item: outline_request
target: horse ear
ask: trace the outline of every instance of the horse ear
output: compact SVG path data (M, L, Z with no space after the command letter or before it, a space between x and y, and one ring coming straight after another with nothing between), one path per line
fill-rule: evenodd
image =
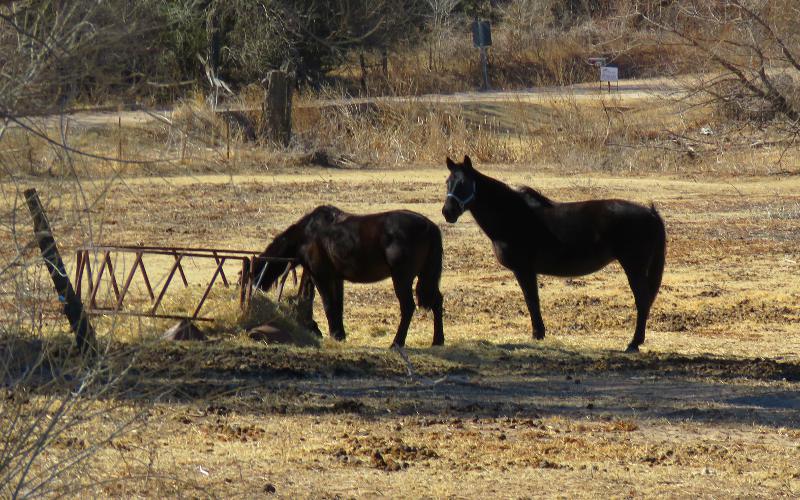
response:
M452 171L456 166L456 165L449 157L446 157L446 163L448 170Z
M468 170L473 170L473 168L471 160L469 156L465 154L463 162L463 167Z

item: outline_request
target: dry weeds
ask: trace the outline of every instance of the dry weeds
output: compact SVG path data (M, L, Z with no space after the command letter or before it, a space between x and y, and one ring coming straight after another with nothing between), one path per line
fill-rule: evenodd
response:
M382 497L697 496L792 497L800 494L798 395L800 376L800 306L798 232L800 185L794 153L768 145L744 149L697 146L719 138L700 135L706 116L677 113L648 99L621 102L576 96L559 100L436 104L380 104L377 111L327 108L296 115L301 145L279 152L237 140L232 161L208 133L182 164L176 126L146 124L124 136L127 155L170 159L143 165L88 161L68 165L49 157L27 163L46 149L12 130L5 140L29 153L4 152L9 181L1 183L3 228L8 227L23 184L39 186L66 257L78 242L196 245L259 250L281 229L318 204L329 203L357 213L409 207L439 223L444 235L445 348L431 348L430 314L418 310L408 336L408 351L418 378L409 378L400 356L387 349L399 319L391 284L345 285L345 318L348 340L342 344L325 339L319 348L273 347L250 342L236 310L234 289L219 288L210 299L208 313L223 318L209 343L172 344L154 340L166 325L145 320L115 324L113 339L109 319L97 320L98 330L127 371L117 392L96 403L101 413L60 437L49 449L44 468L125 419L136 418L136 428L103 445L79 477L65 477L63 494L126 497L181 496ZM614 196L657 205L668 225L667 269L640 356L620 353L632 334L635 309L622 270L616 265L584 278L542 278L540 295L549 337L534 343L522 296L510 273L497 264L488 242L468 215L455 226L442 221L446 154L482 157L477 166L511 183L531 185L560 201ZM46 313L27 321L66 334L43 275L40 287L1 305L17 308L21 299L38 302ZM71 136L101 152L115 152L117 130L75 127ZM339 169L305 165L312 150L327 150ZM76 173L87 201L45 194L58 188L69 190ZM184 309L200 292L191 288L166 306ZM201 279L214 271L187 265L188 277ZM76 224L74 206L88 206L88 217ZM3 257L14 253L13 241L1 239ZM327 330L319 300L314 315ZM55 347L67 344L67 336L54 336Z
M419 311L409 334L410 356L420 376L448 379L432 387L406 378L404 363L387 348L397 322L397 303L388 284L346 286L346 344L326 340L320 350L257 346L237 334L205 345L183 347L157 343L139 351L131 384L144 394L163 394L136 432L110 444L92 463L98 478L122 469L132 480L90 486L96 495L147 496L190 492L248 496L274 488L280 496L498 496L697 495L792 496L798 493L796 383L800 378L800 291L789 278L800 271L796 229L799 185L795 179L729 181L539 175L524 167L487 167L487 173L534 186L558 200L613 196L657 203L669 226L668 270L651 321L644 355L620 355L632 332L634 309L622 272L616 265L594 275L572 279L543 278L541 294L549 338L534 344L521 295L511 275L495 262L487 241L468 216L453 227L440 220L445 169L322 171L277 176L201 177L132 180L112 187L98 214L117 242L193 244L259 249L277 232L318 203L332 203L355 212L410 207L441 223L445 245L446 348L432 350L429 315ZM64 450L80 442L88 428L75 431ZM324 317L318 303L316 313L325 331ZM70 229L58 228L68 242Z

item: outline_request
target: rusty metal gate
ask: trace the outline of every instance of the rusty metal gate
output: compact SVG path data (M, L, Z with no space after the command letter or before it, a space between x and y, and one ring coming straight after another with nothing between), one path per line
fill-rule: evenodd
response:
M254 275L255 259L260 252L206 248L146 246L124 246L97 246L81 248L76 251L76 294L83 300L84 284L87 297L85 302L86 312L92 315L120 315L198 321L213 321L213 318L199 315L215 283L219 280L226 287L231 287L231 281L225 271L225 263L238 262L239 276L235 283L239 288L239 304L244 311L249 307L256 279ZM213 260L214 271L211 279L204 283L204 293L190 314L175 314L159 311L163 300L178 274L185 289L189 286L183 263L194 259ZM129 293L132 282L138 273L149 296L150 306L145 310L129 310L125 308L125 300ZM152 284L145 262L145 257L169 258L171 265L162 284ZM121 256L132 256L133 262L122 277L121 282L117 280L114 263ZM113 291L112 304L98 304L98 292L104 283ZM293 259L269 258L268 262L285 263L286 267L283 277L284 282L294 263Z

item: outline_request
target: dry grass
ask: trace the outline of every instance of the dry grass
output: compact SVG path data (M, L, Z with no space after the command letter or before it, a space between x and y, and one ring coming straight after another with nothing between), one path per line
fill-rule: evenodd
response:
M590 57L603 56L620 68L621 76L626 79L681 74L697 70L697 59L689 48L678 43L668 34L656 30L641 18L638 9L642 3L616 2L609 10L613 15L579 18L569 14L566 20L573 26L561 26L553 17L552 2L523 0L506 2L493 11L499 19L492 20L492 46L488 49L489 79L491 88L509 91L541 86L567 85L597 81L597 69L587 63ZM418 43L390 48L385 75L378 51L353 53L328 75L351 95L419 95L433 93L463 92L482 88L483 82L479 51L473 46L469 18L453 17L441 30L426 34ZM365 57L366 73L361 66L361 56Z
M469 154L482 163L536 166L537 172L567 174L599 173L617 175L649 173L710 178L794 174L797 170L797 149L774 127L753 127L732 123L715 109L696 105L695 101L676 102L664 92L647 92L648 81L624 82L632 88L617 94L598 93L592 85L569 87L558 93L496 93L357 101L347 101L341 92L326 91L320 94L298 96L294 105L294 139L287 149L247 140L246 131L233 117L213 112L202 95L187 99L170 112L155 117L146 113L88 114L67 119L63 132L71 147L105 157L106 161L73 157L68 161L45 141L14 127L6 132L0 158L8 175L44 179L171 176L183 174L260 174L302 172L307 165L340 168L388 168L439 165L445 155ZM239 97L236 105L248 110L240 115L257 132L261 126L261 91L250 87ZM57 119L40 124L42 133L54 140L61 141ZM676 85L669 81L659 81L655 85ZM120 129L117 116L123 116ZM116 161L121 150L123 161Z
M410 355L419 374L434 379L447 374L451 380L432 387L405 379L403 361L386 349L397 324L397 305L388 283L346 286L346 344L326 340L321 349L262 348L236 335L208 346L182 347L158 343L139 353L137 388L168 397L148 412L143 426L105 448L91 463L98 478L123 470L133 480L90 486L96 495L146 496L187 491L246 495L273 485L281 496L451 496L555 494L586 495L792 495L798 493L795 411L780 406L796 404L793 393L800 360L800 289L785 278L800 272L795 230L799 202L796 180L684 181L663 177L639 178L550 176L505 166L486 170L511 182L534 185L555 198L621 197L659 204L670 234L667 274L650 325L646 353L634 358L618 354L631 335L634 308L619 267L578 279L543 278L541 294L549 336L543 343L532 343L522 297L510 274L497 265L486 240L468 216L454 226L444 225L445 257L446 343L443 349L429 349L432 328L429 314L419 311L409 334ZM175 178L169 184L144 178L113 187L101 214L106 224L114 219L114 236L121 241L186 244L199 240L222 247L260 248L272 235L317 203L333 203L358 213L407 206L438 221L445 173L443 169L337 171L323 170L277 176ZM169 209L181 214L181 232L164 232L175 224ZM166 199L167 212L155 214L147 207ZM215 200L201 209L182 206L200 199ZM79 443L90 426L68 435Z
M45 194L74 187L56 173L24 170L27 156L5 151L10 181L0 184L4 229L25 221L9 219L22 184L40 187L65 256L90 234L93 242L260 249L279 231L317 204L330 203L357 213L409 207L437 221L444 234L445 348L431 348L432 318L419 310L410 328L407 349L418 376L411 379L401 358L387 349L398 322L398 306L389 283L345 286L345 321L349 339L308 348L264 346L246 339L234 289L217 288L207 307L221 319L210 343L178 344L155 340L166 324L96 320L119 366L129 367L116 392L92 403L101 412L62 435L48 450L42 469L135 416L136 427L101 446L80 473L63 477L64 493L122 497L182 496L253 496L272 491L283 497L355 497L700 496L789 497L799 494L797 388L800 372L800 289L790 277L800 274L797 227L800 201L795 153L768 146L735 150L719 136L701 136L699 127L718 124L703 110L681 113L650 98L619 100L576 94L568 98L507 101L381 103L367 109L329 107L297 110L298 144L286 152L236 141L235 160L220 159L219 145L178 160L180 141L165 142L159 151L171 162L133 165L77 160L71 166L48 158L45 163L87 179L102 174L117 181L82 181L82 198ZM523 298L510 273L497 264L488 242L468 215L455 225L445 225L440 214L446 175L442 156L472 154L486 172L514 184L529 184L558 200L615 197L656 203L669 227L667 270L640 356L620 354L632 335L635 307L619 266L575 279L543 278L540 295L549 337L533 343ZM149 122L124 136L130 156L156 154L153 145L178 132ZM102 152L116 151L115 128L75 129L71 137ZM327 149L343 168L319 168L295 158ZM57 313L42 275L26 299ZM19 324L23 330L40 321L42 331L67 331L60 318L47 314ZM198 298L193 288L164 305L178 310ZM4 259L16 251L12 241L3 238L0 248ZM209 275L209 270L187 265L190 279ZM25 145L24 135L12 135L5 144ZM89 205L88 217L76 218L74 208ZM325 332L324 315L317 300L315 315Z

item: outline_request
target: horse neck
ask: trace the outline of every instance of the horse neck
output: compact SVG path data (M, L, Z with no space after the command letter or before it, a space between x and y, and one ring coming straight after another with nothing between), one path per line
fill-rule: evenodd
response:
M477 172L475 200L469 209L477 223L491 240L514 238L521 229L515 222L521 217L530 215L531 208L520 195L517 191L500 181L484 175Z
M265 289L274 284L282 273L286 263L279 264L275 263L271 263L265 273L264 267L267 263L269 258L281 258L298 259L298 250L302 243L302 239L304 235L303 229L292 226L279 236L284 237L279 244L274 240L263 252L256 257L254 271L257 280L263 278L262 284Z

